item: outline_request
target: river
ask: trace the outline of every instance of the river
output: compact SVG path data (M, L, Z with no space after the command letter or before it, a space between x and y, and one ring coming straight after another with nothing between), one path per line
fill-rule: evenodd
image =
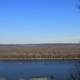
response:
M79 72L80 74L80 60L73 60L67 61L59 60L55 60L53 61L0 61L0 80L29 80L33 77L50 77L49 80L73 80L73 78L77 78L76 80L80 79L79 75L80 76Z

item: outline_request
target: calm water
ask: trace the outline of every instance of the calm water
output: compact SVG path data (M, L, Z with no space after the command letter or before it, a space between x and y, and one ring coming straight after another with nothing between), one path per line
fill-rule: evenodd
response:
M72 80L71 77L71 75L75 75L73 76L77 77L76 74L78 74L78 73L80 69L80 61L44 61L46 62L42 61L0 61L0 80L28 80L32 77L41 76L46 76L50 77L52 76L55 78L50 80ZM1 79L1 78L5 78L6 79Z

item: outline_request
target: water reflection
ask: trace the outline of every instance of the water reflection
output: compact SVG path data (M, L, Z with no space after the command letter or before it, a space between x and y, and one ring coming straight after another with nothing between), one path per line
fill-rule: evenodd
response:
M69 76L68 80L80 80L80 61L78 61L75 65L74 67L76 68L72 69L69 75Z

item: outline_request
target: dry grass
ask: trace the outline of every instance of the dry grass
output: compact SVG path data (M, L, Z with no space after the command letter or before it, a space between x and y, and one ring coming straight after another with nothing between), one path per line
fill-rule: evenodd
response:
M11 47L0 47L0 60L9 60L7 59L12 60L18 60L16 59L20 60L27 59L25 60L32 59L32 60L35 59L80 59L80 47L63 47L55 48L57 47L43 48L27 48L13 47L9 48Z

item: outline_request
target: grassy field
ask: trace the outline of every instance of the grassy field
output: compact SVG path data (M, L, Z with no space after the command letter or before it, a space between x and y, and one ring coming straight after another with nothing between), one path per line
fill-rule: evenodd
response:
M53 47L52 45L50 46L49 44L49 46L45 44L45 48L43 45L43 48L40 44L38 47L38 44L35 48L34 46L30 47L26 47L25 45L25 47L18 45L20 46L14 45L7 45L9 46L5 45L7 46L3 45L5 46L1 45L0 48L0 60L52 60L59 59L63 60L66 59L70 60L75 59L80 59L80 48L79 44L77 45L68 45L70 44L66 45L67 44L62 45L62 43L60 46L60 44L56 46L53 44Z

